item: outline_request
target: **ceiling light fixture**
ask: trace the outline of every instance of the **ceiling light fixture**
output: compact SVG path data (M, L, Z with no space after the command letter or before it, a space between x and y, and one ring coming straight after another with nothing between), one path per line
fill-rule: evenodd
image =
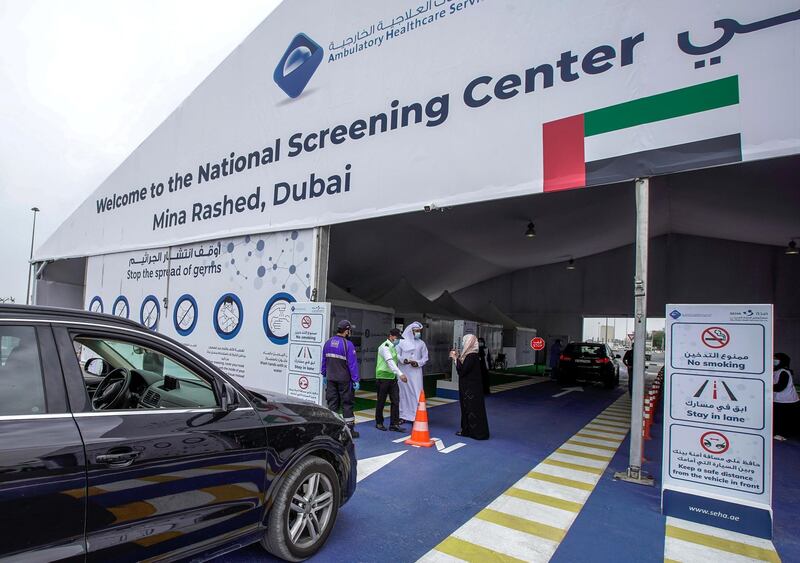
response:
M788 255L798 255L800 252L795 241L796 240L791 240L788 244L786 249L785 250L785 254Z
M573 258L570 258L566 267L566 270L575 270L575 266L574 262L575 262Z
M528 238L532 238L536 237L535 225L531 220L528 224L527 229L524 235Z

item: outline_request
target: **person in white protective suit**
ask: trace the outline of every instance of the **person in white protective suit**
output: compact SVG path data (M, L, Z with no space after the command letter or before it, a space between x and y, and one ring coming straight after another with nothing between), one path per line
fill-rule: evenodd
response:
M401 423L415 421L420 393L423 388L423 366L428 362L429 358L427 346L421 338L423 326L420 322L413 322L404 329L403 338L397 347L400 369L407 378L407 382L399 382L400 398L400 415Z

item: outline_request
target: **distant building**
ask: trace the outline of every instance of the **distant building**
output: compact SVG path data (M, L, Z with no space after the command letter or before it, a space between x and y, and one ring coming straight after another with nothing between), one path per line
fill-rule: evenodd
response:
M606 325L601 325L600 327L599 340L603 342L610 343L615 339L615 333L614 326Z

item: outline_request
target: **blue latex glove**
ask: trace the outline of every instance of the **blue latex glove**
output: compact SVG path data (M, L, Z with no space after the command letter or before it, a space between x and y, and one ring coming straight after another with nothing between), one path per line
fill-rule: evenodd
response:
M354 391L358 391L360 388L360 382L358 381L354 382L353 383L353 389Z
M323 386L326 386L327 384L327 377L323 376Z

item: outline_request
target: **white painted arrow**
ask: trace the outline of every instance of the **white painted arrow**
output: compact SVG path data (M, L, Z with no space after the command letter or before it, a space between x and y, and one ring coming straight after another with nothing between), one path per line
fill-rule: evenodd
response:
M433 441L436 448L439 453L448 454L466 445L466 444L458 442L448 447L446 447L443 441L438 438L432 437L431 440ZM406 436L392 441L395 443L405 442L404 441L410 438L410 436ZM420 447L418 446L412 446L415 447Z
M466 444L458 442L446 448L444 443L441 439L437 438L431 438L434 442L438 452L444 454L448 454L466 445Z
M553 395L554 398L560 397L574 391L578 391L582 392L585 390L581 387L568 387L570 388L565 388L565 390L560 393Z
M373 473L379 470L393 461L408 451L409 450L403 450L401 451L359 460L357 464L357 482L361 481Z

